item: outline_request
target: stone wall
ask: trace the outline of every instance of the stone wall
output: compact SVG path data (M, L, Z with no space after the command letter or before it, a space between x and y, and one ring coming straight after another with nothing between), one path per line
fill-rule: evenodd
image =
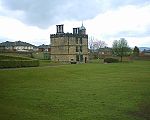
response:
M76 61L76 55L83 55L83 63L84 61L86 56L87 61L88 59L88 36L86 35L82 35L66 34L60 34L62 35L53 34L55 35L51 35L51 60L54 61L69 61L73 60Z

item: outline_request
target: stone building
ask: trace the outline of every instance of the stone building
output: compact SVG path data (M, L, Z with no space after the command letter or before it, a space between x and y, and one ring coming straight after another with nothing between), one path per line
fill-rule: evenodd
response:
M82 26L78 28L73 28L73 33L64 33L64 30L63 25L56 25L56 34L52 34L50 35L51 45L51 60L54 61L69 62L82 63L86 63L88 60L88 35L86 33L86 28L85 28L82 23Z

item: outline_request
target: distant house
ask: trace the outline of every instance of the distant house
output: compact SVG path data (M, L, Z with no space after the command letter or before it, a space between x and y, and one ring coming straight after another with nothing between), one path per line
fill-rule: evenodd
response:
M14 42L11 42L8 41L0 43L0 46L3 46L5 50L13 50L14 48Z
M112 49L107 47L103 48L100 48L99 50L99 54L98 52L100 59L102 57L103 58L107 56L112 56Z
M46 60L50 60L50 52L51 48L50 50L50 45L46 45L42 44L43 45L38 46L38 50L32 54L34 58L39 59Z
M5 49L5 46L1 45L0 46L0 53L2 50L2 53Z
M32 56L33 54L33 58L44 60L50 60L50 52L41 52L37 51L39 52L33 52Z
M139 54L142 56L150 56L150 50L145 50L145 49Z
M42 44L43 45L38 46L38 51L41 52L50 52L51 50L50 45L46 45Z
M89 49L89 53L90 59L101 58L109 57L112 56L112 48L104 47L106 48L101 48L97 49L93 50L95 49Z
M20 41L11 42L7 41L6 42L0 43L0 46L4 46L5 48L5 50L16 51L36 51L37 49L37 47L29 43L24 42Z

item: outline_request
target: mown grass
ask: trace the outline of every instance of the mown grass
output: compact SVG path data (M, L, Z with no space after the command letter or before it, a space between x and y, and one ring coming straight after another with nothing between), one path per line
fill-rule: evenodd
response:
M63 63L59 62L55 62L48 60L39 60L40 64L40 67L49 66L54 66L63 65Z
M0 70L0 119L3 120L149 120L150 102L150 61L135 61L128 63L105 64L95 63L70 65L46 67L12 69Z

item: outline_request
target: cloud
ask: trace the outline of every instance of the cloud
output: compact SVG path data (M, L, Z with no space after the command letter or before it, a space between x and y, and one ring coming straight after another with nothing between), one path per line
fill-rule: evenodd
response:
M49 34L55 34L56 30L55 24L64 24L64 28L65 32L72 32L72 28L81 26L82 19L85 27L86 27L89 37L94 36L96 40L102 40L106 42L110 47L114 39L119 39L123 37L129 41L129 45L133 46L137 45L144 46L142 45L150 46L150 4L150 0L128 0L124 1L118 0L102 0L82 0L84 1L78 0L71 1L69 0L56 0L52 1L48 0L0 0L0 41L10 40L13 41L21 40L27 42L37 45L44 44L49 44L50 42Z
M150 0L127 0L125 1L115 0L72 0L74 1L66 0L22 0L1 0L5 10L9 13L11 12L12 13L11 17L17 18L26 24L33 26L38 26L38 27L46 29L47 28L51 25L59 23L62 21L69 20L76 20L78 21L91 19L95 17L100 13L105 12L108 10L115 9L121 6L126 5L133 4L137 4L139 5L147 3ZM6 16L6 11L5 14Z
M139 37L141 38L135 37L126 37L126 41L127 39L129 46L130 44L130 47L138 46L139 47L150 47L150 36L148 37Z
M50 26L48 29L44 30L46 29L41 29L35 26L27 26L18 20L11 18L3 16L0 16L0 41L16 41L20 40L22 41L31 43L36 45L43 44L49 44L50 42L49 33L52 33L53 30L54 32L55 26Z
M148 29L143 30L145 31L121 31L114 35L112 36L121 37L136 37L140 38L143 37L149 37L150 35L150 28Z
M57 0L53 1L47 0L25 0L3 0L3 5L6 7L4 8L14 12L18 11L24 13L25 18L17 18L19 19L25 23L31 25L37 26L41 28L48 28L49 26L50 25L55 24L62 21L63 20L69 19L72 20L76 19L77 20L88 19L94 17L98 14L99 10L99 8L98 4L95 4L98 2L94 2L86 0L83 2L84 1L75 0L74 2L69 0ZM89 4L86 4L87 3Z
M114 38L127 37L148 37L150 32L150 27L149 29L150 23L150 4L143 6L142 7L130 5L118 8L117 10L109 11L99 14L98 16L91 20L87 20L86 22L87 26L87 32L92 35L98 38L107 39L116 37Z

